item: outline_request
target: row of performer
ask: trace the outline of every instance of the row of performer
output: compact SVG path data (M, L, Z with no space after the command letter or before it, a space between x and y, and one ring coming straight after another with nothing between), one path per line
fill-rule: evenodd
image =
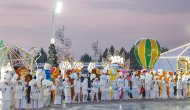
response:
M179 99L188 98L190 95L190 82L188 74L176 73L177 78L172 76L173 77L161 77L155 74L151 74L151 73L147 71L140 74L140 75L135 72L124 75L120 75L112 81L110 75L106 72L102 73L99 78L92 75L88 77L81 77L78 72L77 75L71 79L61 75L57 75L57 77L54 81L46 80L44 74L42 74L33 79L27 84L24 77L18 79L18 75L12 72L8 72L5 77L0 83L0 87L2 94L2 98L3 106L4 110L9 109L12 107L17 108L15 109L26 108L27 103L26 98L28 91L30 89L30 99L31 97L30 106L31 109L41 108L44 106L49 106L52 99L54 104L62 104L64 95L64 102L69 104L70 103L88 102L89 100L93 101L97 101L102 100L102 101L115 100L141 99L143 98L148 99L163 99L174 98ZM72 91L74 91L74 95L72 97Z

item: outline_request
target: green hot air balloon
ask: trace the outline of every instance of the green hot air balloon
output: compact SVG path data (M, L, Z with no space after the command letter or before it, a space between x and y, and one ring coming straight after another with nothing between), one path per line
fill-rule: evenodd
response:
M136 58L138 62L141 66L144 70L145 69L149 70L153 68L156 62L160 55L161 51L161 47L159 43L154 39L150 38L142 38L144 39L140 39L136 44L134 49L134 53Z

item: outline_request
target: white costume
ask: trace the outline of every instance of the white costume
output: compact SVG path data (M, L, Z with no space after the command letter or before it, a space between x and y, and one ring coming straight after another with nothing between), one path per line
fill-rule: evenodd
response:
M142 86L145 86L143 84L143 80L139 79L139 76L136 76L136 83L137 87L136 92L136 99L141 99L142 97L140 93L141 91Z
M150 92L150 99L155 99L154 84L154 80L151 79Z
M150 99L150 88L152 83L150 78L148 77L146 77L145 80L145 95L146 99ZM148 74L150 73L145 73Z
M24 88L23 96L22 103L23 104L22 107L25 108L26 108L26 102L27 104L26 98L27 86L27 82L25 81L25 77L22 77L24 78L20 78L22 79L20 80L22 84L22 85Z
M38 106L38 108L42 108L43 106L43 102L44 92L44 88L42 84L43 76L39 76L37 79L37 85L40 92L39 93Z
M186 98L187 98L187 87L188 81L185 75L183 75L183 97Z
M3 108L2 106L3 110L10 110L11 104L12 99L13 87L11 87L8 83L8 81L5 81L2 88L1 87L2 95L2 102Z
M43 87L44 86L43 90L44 90L43 96L44 94L43 99L43 105L45 106L49 106L50 105L51 97L51 91L54 90L55 87L52 81L48 80L43 80L42 83Z
M55 95L54 104L62 104L61 96L62 94L62 90L60 90L61 85L62 87L62 82L60 78L62 76L58 75L58 78L55 79L55 87L56 85L55 91Z
M15 92L16 86L18 82L17 80L18 78L18 74L15 73L11 71L7 74L9 74L13 75L12 80L11 78L10 84L13 88L12 101L12 102L11 106L14 107L15 107L15 102L16 104L15 100L16 102L15 97Z
M52 89L51 86L47 86L44 88L44 92L43 95L44 93L43 104L45 106L49 106L50 105L51 97L51 93Z
M39 93L39 88L38 90L37 85L33 85L32 87L31 85L31 109L38 109L38 105Z
M155 98L158 99L160 98L159 93L159 82L156 78L154 81L153 91L154 91Z
M169 82L169 86L168 84L169 88L169 98L174 98L174 88L175 84L174 83L170 78Z
M81 84L81 80L78 78L74 80L74 90L75 96L74 94L73 102L75 102L77 95L78 97L78 102L80 102L80 98Z
M139 94L138 96L138 90L137 79L133 73L132 79L131 77L132 85L132 96L134 99L138 99Z
M182 82L181 78L178 78L177 83L177 98L182 98Z
M188 96L190 99L190 80L188 80Z
M128 91L127 93L126 88L130 88L129 85L129 83L127 79L125 77L124 82L124 99L127 100L128 100L129 96L128 95Z
M162 94L161 98L163 99L167 99L168 98L167 93L166 82L164 78L162 78L162 83L161 81L162 87Z
M69 79L66 79L63 83L64 89L65 99L65 103L71 103L71 84L69 83Z
M106 79L108 77L104 74L100 76L100 81L101 85L100 89L101 93L101 100L106 100Z
M93 81L92 86L91 92L92 94L92 101L94 101L94 97L96 96L96 100L99 101L98 96L98 94L100 86L100 81L99 83L98 78L97 78Z
M121 96L121 99L124 99L123 92L124 94L124 79L120 78L118 78L118 82L119 90L119 99Z
M16 98L15 108L22 109L20 108L24 109L26 106L26 98L25 100L26 93L25 88L20 81L17 86L16 84L15 93L15 100Z
M119 98L119 94L118 96L119 92L118 88L119 89L117 82L117 80L113 80L115 81L112 83L113 94L113 98L114 100L118 100Z
M87 83L88 79L86 77L82 83L81 82L82 90L83 98L83 102L87 102L88 92L88 81Z
M111 100L110 95L110 76L108 74L107 77L105 81L105 100Z

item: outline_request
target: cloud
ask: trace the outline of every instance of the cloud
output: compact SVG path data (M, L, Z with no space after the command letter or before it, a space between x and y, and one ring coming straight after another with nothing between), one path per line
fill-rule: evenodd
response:
M98 8L110 9L123 10L134 11L138 12L142 12L154 14L165 14L182 13L189 13L190 11L189 3L190 5L190 0L110 0L91 0L89 1L88 1L91 6Z

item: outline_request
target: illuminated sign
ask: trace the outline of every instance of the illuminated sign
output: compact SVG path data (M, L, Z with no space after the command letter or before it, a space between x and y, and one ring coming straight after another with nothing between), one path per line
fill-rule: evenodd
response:
M112 56L111 59L111 63L113 63L124 64L124 58L119 56Z

